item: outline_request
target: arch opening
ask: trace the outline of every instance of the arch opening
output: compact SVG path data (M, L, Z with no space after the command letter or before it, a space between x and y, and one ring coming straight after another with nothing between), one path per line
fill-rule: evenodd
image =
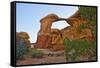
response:
M63 19L59 19L53 22L51 28L56 29L62 30L63 29L66 27L70 26L70 24L68 24L67 20L62 18Z

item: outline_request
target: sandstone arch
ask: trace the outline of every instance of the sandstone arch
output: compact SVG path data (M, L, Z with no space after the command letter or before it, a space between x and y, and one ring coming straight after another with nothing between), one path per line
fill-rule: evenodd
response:
M38 33L38 38L37 39L36 46L34 47L39 48L53 48L52 44L53 45L56 44L57 46L60 42L60 44L63 44L63 40L59 39L61 40L58 39L61 38L61 34L60 30L56 29L51 29L52 24L56 21L61 21L62 20L66 21L68 20L64 18L60 18L55 14L50 14L48 15L40 20L41 25L40 28L40 29ZM58 44L56 43L58 40ZM55 40L55 41L54 42L54 40Z
M36 48L44 48L48 49L46 48L53 50L57 50L55 51L60 50L64 50L63 39L66 38L71 39L69 40L84 38L84 39L88 39L88 37L92 37L92 34L90 29L86 28L84 30L83 29L81 33L77 32L77 28L82 24L87 24L88 23L85 19L81 18L79 11L78 10L75 14L68 18L61 18L55 14L50 14L41 19L40 22L41 24L40 29L38 33L37 41L35 47ZM57 21L61 21L62 20L67 21L67 22L70 26L65 28L61 30L57 29L52 29L51 27L53 23ZM86 30L88 31L85 31Z

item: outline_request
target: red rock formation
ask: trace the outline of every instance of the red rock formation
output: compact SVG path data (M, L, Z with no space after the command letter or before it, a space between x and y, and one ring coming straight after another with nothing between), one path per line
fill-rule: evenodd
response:
M63 50L64 49L63 42L62 34L60 30L56 29L51 29L50 42L49 47L48 45L49 49L56 51L59 50Z
M30 42L29 38L30 38L27 32L16 32L16 43L17 41L17 40L22 39L25 43L27 47L30 47Z
M87 24L88 23L85 19L81 18L80 13L78 10L76 13L67 19L67 21L71 26L76 28L82 24Z
M35 48L48 48L49 42L49 36L43 35L39 35L37 41L35 45Z
M48 48L48 46L50 42L49 39L50 41L49 37L50 39L50 33L52 24L55 20L59 18L57 15L53 14L50 14L40 20L41 23L40 30L38 33L37 41L35 47L36 48Z
M58 50L64 50L64 46L63 41L66 37L67 38L71 40L78 39L82 39L91 40L92 38L92 34L91 29L87 28L88 27L82 28L79 27L82 25L87 25L87 23L88 23L85 19L81 18L79 11L76 12L76 13L67 19L63 19L64 20L66 20L71 26L65 28L61 30L55 29L51 29L52 23L59 20L63 20L61 19L63 18L59 18L57 15L53 14L50 14L40 20L41 23L40 30L38 33L37 41L35 47L36 48L44 48L48 49L47 48L51 50L57 51Z
M91 29L90 29L87 27L86 27L88 23L88 21L82 18L81 17L79 11L77 12L72 16L67 19L67 21L71 26L68 27L62 30L63 33L62 34L64 38L67 38L72 40L79 39L85 39L89 41L89 40L93 40L93 37ZM84 25L84 29L83 27ZM82 26L81 27L81 25L82 25Z

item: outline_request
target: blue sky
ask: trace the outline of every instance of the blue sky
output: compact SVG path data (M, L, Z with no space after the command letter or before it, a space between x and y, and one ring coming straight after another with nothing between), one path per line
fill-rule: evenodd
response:
M17 3L16 6L16 31L19 32L27 32L28 33L30 37L30 41L33 43L35 43L37 39L37 34L40 28L40 19L48 15L49 14L53 13L58 15L58 16L63 18L67 18L74 14L78 9L78 7L72 6L66 6L52 5L39 4L35 4L23 3ZM52 28L57 28L61 29L61 28L69 25L67 24L63 21L64 22L58 22L60 23L56 22L56 23L52 25Z

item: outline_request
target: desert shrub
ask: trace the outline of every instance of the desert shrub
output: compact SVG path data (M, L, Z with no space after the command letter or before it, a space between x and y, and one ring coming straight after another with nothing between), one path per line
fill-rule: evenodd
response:
M96 59L96 40L90 43L90 47L88 48L88 52L90 55L89 59L90 58L91 60L94 56Z
M65 52L66 60L69 62L73 62L78 60L76 58L81 55L87 56L88 54L90 56L90 60L91 58L96 56L96 42L95 41L90 43L85 40L72 40L66 39L64 40Z
M77 31L80 33L82 30L86 28L87 27L83 24L82 24L77 27Z
M79 10L80 10L80 14L82 18L87 19L87 20L91 26L96 26L96 8L94 7L80 7Z
M81 7L79 8L81 16L81 17L86 18L84 19L90 20L94 19L96 16L96 8L94 7Z
M95 26L96 28L96 10L97 12L96 7L81 7L79 8L81 17L87 20L92 27L92 29L96 29ZM95 30L91 30L93 31Z
M32 48L28 48L28 52L31 53L33 49Z
M16 46L16 59L22 59L24 55L28 53L28 50L24 42L22 41L24 40L19 40L18 44Z
M32 52L32 57L35 58L42 58L44 54L44 53L38 50L34 49L30 52Z
M92 26L96 26L96 20L94 19L90 21L90 25Z

